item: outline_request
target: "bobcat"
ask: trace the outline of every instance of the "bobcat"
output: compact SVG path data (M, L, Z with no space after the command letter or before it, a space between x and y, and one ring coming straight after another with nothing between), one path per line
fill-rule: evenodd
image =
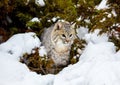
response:
M51 58L53 61L56 67L57 66L66 66L68 64L69 60L69 56L71 48L71 44L72 45L74 40L76 37L74 28L75 24L71 25L70 23L66 22L62 22L58 21L60 22L55 23L55 25L53 25L44 31L42 38L42 43L45 47L47 52L47 56Z

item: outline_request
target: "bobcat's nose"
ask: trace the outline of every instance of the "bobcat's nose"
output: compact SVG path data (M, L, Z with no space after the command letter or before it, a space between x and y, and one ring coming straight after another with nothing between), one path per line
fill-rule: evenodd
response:
M69 42L71 41L68 39L66 39L67 44Z

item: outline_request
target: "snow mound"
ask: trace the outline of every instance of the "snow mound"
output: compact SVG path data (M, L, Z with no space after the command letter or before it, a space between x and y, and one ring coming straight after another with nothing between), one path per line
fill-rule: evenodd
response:
M41 43L40 42L40 41L36 35L35 33L31 32L27 33L25 33L21 34L23 33L19 34L13 35L8 41L2 44L0 44L0 51L1 51L11 54L11 55L20 57L21 56L25 53L26 53L30 54L32 49L36 47L39 47Z
M100 30L98 29L96 30L92 33L86 34L84 38L88 44L90 42L95 44L103 42L108 42L108 37L106 33L99 35Z
M77 36L81 39L83 39L84 38L87 33L88 35L88 28L83 27L79 27L81 28L76 29L77 33Z
M102 43L95 44L89 43L88 45L83 53L80 58L80 60L77 64L73 65L70 66L66 68L57 75L56 74L55 80L53 85L120 85L120 69L119 64L120 66L120 62L116 61L117 56L116 58L115 48L113 44L113 43L108 42L104 42Z
M35 33L31 32L29 33L25 33L17 34L11 37L9 40L4 43L0 45L0 70L1 68L0 73L0 85L52 85L54 79L54 75L51 75L51 74L43 76L39 74L39 75L34 72L32 72L28 69L26 65L19 62L19 60L20 56L24 54L25 53L31 53L33 48L38 47L39 47L41 43L40 42L40 41L36 35Z
M49 74L47 75L36 74L35 72L31 72L27 67L26 65L19 62L18 58L25 53L31 53L33 48L38 47L43 50L40 53L40 55L44 55L45 54L45 50L44 47L39 47L41 43L35 33L31 32L29 33L17 34L11 37L9 40L2 44L0 44L0 68L1 66L0 75L0 85L120 85L120 51L119 51L116 53L114 44L110 42L106 41L108 40L108 37L104 34L100 36L98 36L98 31L96 31L93 33L85 34L85 40L86 40L88 44L85 49L83 53L80 57L79 62L73 65L70 65L62 70L61 72L56 75Z
M45 76L39 75L34 72L32 72L29 70L28 69L26 65L21 63L12 57L13 55L8 54L1 52L0 53L0 68L1 66L0 75L0 85L52 85L53 79L54 79L54 75L50 75L50 74ZM47 82L46 80L47 78Z

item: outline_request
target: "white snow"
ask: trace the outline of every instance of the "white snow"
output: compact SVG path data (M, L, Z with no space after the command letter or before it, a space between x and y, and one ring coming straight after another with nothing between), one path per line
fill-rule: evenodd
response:
M102 0L100 4L98 6L94 7L99 10L103 9L107 9L108 8L107 1L109 0Z
M33 51L31 50L37 47L40 47L40 43L41 44L39 39L38 38L35 33L29 32L31 33L25 33L17 34L11 37L9 40L2 44L0 44L0 85L49 85L47 84L51 85L54 78L54 75L47 75L45 76L39 75L34 72L29 71L26 65L19 62L19 60L20 56L21 56L25 53L29 53L29 54ZM44 82L47 78L48 81Z
M88 29L84 27L81 27L76 30L77 31L77 35L80 39L84 38L87 33L88 35Z
M100 19L100 22L104 22L106 20L105 16L101 21ZM111 17L109 13L108 17Z
M87 43L91 42L95 44L96 43L107 42L108 41L108 37L107 34L103 33L105 34L99 35L99 31L100 31L98 28L97 31L96 29L94 33L92 33L86 34L84 38L85 39Z
M120 51L118 51L115 56L117 57L116 60L120 61Z
M41 46L39 51L39 55L42 57L44 57L46 54L47 56L47 54L46 50L44 46Z
M35 17L30 21L35 22L40 22L40 20L36 17Z
M58 19L55 17L53 17L52 20L54 22Z
M46 21L51 22L51 21L56 22L57 20L61 21L59 19L61 18L58 16L56 17L51 18L53 19L49 19Z
M106 13L109 15L106 17L111 18L112 16L116 17L117 15L115 11L115 9L112 9L111 13Z
M45 4L44 0L35 0L35 2L36 4L41 6L45 6Z
M54 84L52 85L120 85L120 69L119 64L120 66L120 61L116 60L119 55L119 53L116 53L115 50L114 44L110 42L105 42L95 43L89 42L88 46L86 48L80 58L80 61L77 63L73 65L71 65L66 68L57 75L55 77Z
M117 15L115 11L115 9L114 10L113 8L112 13L116 18Z
M61 17L53 17L52 20L54 22Z
M81 21L82 17L80 16L81 17L77 18L77 21Z
M43 55L45 51L44 47L40 47L41 42L40 41L36 35L36 34L32 32L28 33L17 34L13 36L7 41L4 43L0 44L0 85L120 85L120 51L117 52L116 53L114 44L112 42L108 42L108 38L106 34L99 36L98 35L99 30L94 31L96 32L90 33L86 33L86 31L83 37L86 40L88 44L80 57L79 62L73 65L70 65L62 70L61 72L56 75L50 74L46 75L36 74L35 72L31 72L27 67L26 65L19 62L19 58L25 53L31 53L33 48L37 47L41 48L43 53Z
M26 53L30 54L32 49L36 47L39 47L41 43L40 42L40 41L36 35L35 33L31 32L27 33L23 33L14 35L6 42L1 44L0 47L0 53L1 51L4 52L8 53L14 56L19 56L17 57L24 55L22 54Z

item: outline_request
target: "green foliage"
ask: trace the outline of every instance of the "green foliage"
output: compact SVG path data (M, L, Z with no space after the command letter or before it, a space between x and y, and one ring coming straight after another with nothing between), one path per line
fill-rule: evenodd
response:
M31 54L27 54L27 53L22 56L24 57L21 57L20 62L25 63L31 71L34 71L38 73L39 75L39 73L44 74L48 74L51 69L52 65L53 65L53 61L49 59L45 56L43 57L39 56L39 52L37 47L35 50L34 48L35 53Z
M120 39L118 39L114 36L112 36L111 38L110 36L110 40L112 43L113 41L116 46L116 51L120 50Z
M35 30L39 31L41 27L42 30L42 24L39 22L35 22L29 21L26 25L26 26L31 28L32 30L37 31Z
M77 14L76 22L78 26L83 26L88 28L90 32L92 32L96 29L100 29L100 31L101 29L100 34L105 33L110 33L112 30L113 28L114 30L113 25L114 25L118 27L119 25L116 24L120 24L120 14L119 16L120 12L120 1L118 0L108 0L107 6L108 4L109 6L109 7L105 9L99 9L101 10L94 8L103 0L73 0L76 6ZM119 48L117 44L113 41L116 39L112 40L115 45ZM110 35L109 38L111 38ZM77 19L80 18L79 20ZM116 16L115 14L116 12ZM114 37L113 35L112 37Z
M95 6L100 3L100 0L99 1L95 0L79 0L77 4L75 5L79 5L77 7L78 18L81 17L81 20L77 21L77 24L80 26L88 27L90 31L94 31L96 29L101 29L101 33L105 33L106 32L111 30L109 30L112 25L116 23L119 23L120 16L118 15L119 16L114 16L112 12L114 8L116 10L114 11L118 14L120 13L119 6L119 4L114 2L114 4L110 2L109 5L110 5L109 8L105 9L99 9L101 10L95 9ZM90 21L87 21L88 20Z
M11 35L9 36L13 36L12 35L17 33L18 31L19 30L15 27L13 27L10 29L10 33Z
M26 23L27 28L28 27L37 34L38 37L40 37L43 31L43 25L39 22L34 22L30 21Z
M39 74L43 74L44 75L49 73L56 74L64 68L65 67L56 67L54 64L53 60L49 58L46 56L39 56L39 51L38 50L40 49L37 48L33 50L36 52L32 54L27 54L27 53L22 56L24 57L21 57L20 62L25 63L31 71L33 71Z
M29 14L20 13L16 15L19 19L20 22L25 23L27 22L25 21L30 21L28 20L32 19L31 15Z
M42 21L40 22L47 23L51 22L51 24L47 25L49 26L54 23L57 22L57 21L58 19L63 19L67 21L71 21L69 22L75 21L77 15L76 8L74 6L74 2L73 4L71 0L46 0L45 3L46 4L43 11L44 16L42 17L41 18ZM54 20L56 21L52 21L53 16L54 17L60 17L58 18L57 19L57 20ZM47 27L47 26L43 26L46 27ZM51 21L48 21L49 20Z
M109 29L113 24L118 23L120 22L120 14L119 16L120 11L120 7L119 5L120 1L118 0L108 0L109 8L107 9L103 9L99 10L95 9L96 5L97 5L103 0L45 0L45 6L41 7L40 5L35 4L35 0L30 0L29 2L26 0L15 0L17 1L11 0L3 0L5 1L0 1L1 16L0 19L2 22L1 26L7 26L7 29L10 29L11 27L15 27L22 30L23 31L27 30L29 21L33 18L36 17L38 17L41 21L40 20L40 25L35 26L33 26L37 24L31 24L30 26L33 30L37 28L40 30L46 27L48 27L59 20L60 19L62 19L71 22L77 22L78 27L79 26L83 26L88 27L90 31L94 31L96 29L101 29L102 33L103 32L109 31ZM12 23L8 23L8 21L6 18L6 16L10 16L9 17L12 21ZM115 11L115 12L119 15L115 16L110 12L114 9ZM52 19L53 17L57 17L57 18L54 22ZM81 17L81 20L78 21L77 18L78 18ZM111 14L111 17L108 17L108 14ZM104 19L106 19L102 22L100 21ZM90 21L87 21L88 20ZM105 23L107 24L104 24Z
M120 50L120 27L116 26L115 26L111 27L111 29L112 31L108 34L110 35L109 39L112 43L113 41L116 47L116 51ZM114 28L114 29L113 30L113 28Z
M84 40L80 40L78 37L77 39L75 39L73 44L72 45L70 53L70 64L74 64L78 62L81 54L82 54L82 52L85 47L86 42Z

